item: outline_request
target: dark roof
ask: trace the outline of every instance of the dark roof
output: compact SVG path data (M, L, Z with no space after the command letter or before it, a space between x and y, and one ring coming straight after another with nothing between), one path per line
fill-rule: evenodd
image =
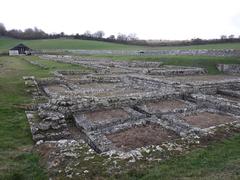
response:
M32 50L30 48L25 45L21 43L16 46L10 49L11 50L19 50L20 48L24 48L26 50Z

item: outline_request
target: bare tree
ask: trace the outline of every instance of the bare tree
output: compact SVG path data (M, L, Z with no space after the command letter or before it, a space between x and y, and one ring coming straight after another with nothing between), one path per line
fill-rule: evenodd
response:
M62 31L60 34L61 37L64 37L65 35L64 31L63 33Z
M35 38L44 38L45 37L46 38L48 36L47 33L46 33L42 30L37 28L36 26L34 29L34 34Z
M115 40L115 36L113 35L111 35L106 39Z
M127 41L128 39L127 35L119 33L117 37L117 40L122 41Z
M30 28L25 29L25 30L22 34L23 38L26 39L39 39L46 38L48 36L47 33L46 34L43 30L36 28L38 27L34 27L34 29ZM61 36L64 36L64 33L62 33Z
M134 33L132 33L128 35L128 40L130 41L134 41L138 40L138 38L136 34Z
M94 38L103 38L105 34L104 31L98 31L96 32L92 35Z
M222 35L221 38L222 40L226 40L227 38L227 36L226 35Z
M92 37L91 32L88 30L84 32L86 33L82 34L87 37Z
M7 32L5 27L3 23L0 23L0 35L5 35L6 33Z
M13 30L9 30L7 33L7 36L15 38L21 38L19 39L23 38L23 32L21 30L11 29Z
M229 35L229 39L234 39L234 35Z
M79 39L80 37L79 33L75 33L77 34L73 37L76 39Z

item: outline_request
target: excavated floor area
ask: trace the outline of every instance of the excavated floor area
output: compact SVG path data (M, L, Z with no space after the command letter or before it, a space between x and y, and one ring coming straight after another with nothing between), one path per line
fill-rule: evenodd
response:
M134 127L123 131L111 134L107 134L106 136L116 147L121 149L122 150L127 151L138 148L151 145L159 145L163 143L164 142L179 138L177 134L172 131L166 129L159 125L151 124L150 124L138 127Z
M201 128L207 128L212 126L216 126L218 125L232 122L236 120L232 117L227 115L214 113L205 112L201 112L193 115L183 117L184 121L193 126L195 126Z
M110 122L114 120L114 119L118 119L121 118L125 119L130 117L128 113L125 111L121 109L113 109L109 110L101 110L97 111L89 112L82 113L82 116L89 120L93 122Z
M148 112L153 113L163 112L167 112L174 109L180 108L184 108L186 105L186 103L182 101L178 100L161 100L163 101L153 102L148 102L141 106L140 107L144 109Z

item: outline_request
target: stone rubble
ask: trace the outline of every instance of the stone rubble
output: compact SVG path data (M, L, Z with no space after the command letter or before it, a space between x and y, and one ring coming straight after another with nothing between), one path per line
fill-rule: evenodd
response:
M139 50L141 51L127 50L124 51L120 50L69 50L67 51L74 54L87 55L132 55L147 56L166 55L180 55L205 56L211 56L224 57L233 56L238 57L240 56L240 52L239 50L231 49L200 49L198 50Z
M203 68L169 66L167 67L162 67L161 63L143 62L122 62L107 60L82 60L77 57L67 56L41 56L50 60L83 65L95 69L94 73L82 73L79 71L56 71L53 78L41 79L36 80L34 76L23 77L27 87L27 91L32 93L34 100L45 99L45 102L38 102L31 111L26 111L33 138L37 146L43 146L52 142L64 153L64 157L75 158L80 157L74 149L69 150L70 144L83 143L83 141L93 149L86 153L89 155L96 152L112 157L116 157L128 159L132 162L142 158L142 153L149 154L153 151L184 151L190 144L194 143L198 144L200 139L213 133L215 129L229 124L239 128L240 120L240 96L239 92L240 86L240 78L236 77L227 77L223 76L219 79L200 79L192 82L191 77L202 77L206 72ZM114 133L122 132L139 127L143 127L150 124L160 126L177 134L178 138L172 140L158 145L136 148L126 152L117 147L107 136ZM189 124L183 120L184 117L203 112L207 112L219 114L224 114L231 117L236 121L205 128L200 128ZM163 110L161 103L166 101L170 108ZM234 101L220 96L234 97L238 100ZM89 161L94 156L87 156L84 161ZM185 80L179 80L180 75L184 76ZM78 150L82 148L81 145L76 145ZM73 172L66 169L66 173L71 176L68 172ZM150 156L148 161L154 161ZM82 172L87 174L88 170ZM184 142L183 144L177 142L179 141ZM155 106L155 110L150 108ZM167 78L171 75L171 79Z
M229 74L239 74L240 72L240 65L238 64L218 64L217 67L217 69L221 72Z

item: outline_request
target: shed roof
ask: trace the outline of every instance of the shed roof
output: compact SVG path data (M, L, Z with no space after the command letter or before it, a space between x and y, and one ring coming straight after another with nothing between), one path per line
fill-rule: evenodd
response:
M19 50L20 48L24 48L26 50L32 50L30 48L25 45L21 43L16 46L10 49L11 50Z

